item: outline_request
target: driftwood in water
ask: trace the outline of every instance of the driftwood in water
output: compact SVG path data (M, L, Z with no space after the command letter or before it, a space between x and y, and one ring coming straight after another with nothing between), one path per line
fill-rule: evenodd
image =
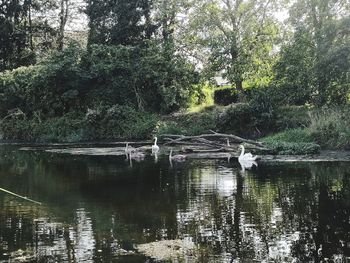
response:
M237 151L239 144L244 143L247 148L252 150L265 151L269 150L260 142L252 140L242 138L238 136L231 134L216 133L213 130L211 134L203 134L194 136L190 136L170 134L165 134L161 135L161 136L165 142L164 145L184 145L201 146L206 149L194 149L193 152L233 152ZM230 145L227 144L226 140L230 140Z
M31 202L35 203L36 204L41 205L41 202L38 202L31 199L27 197L22 196L10 191L3 188L0 188L0 192L1 191L14 196L25 200Z

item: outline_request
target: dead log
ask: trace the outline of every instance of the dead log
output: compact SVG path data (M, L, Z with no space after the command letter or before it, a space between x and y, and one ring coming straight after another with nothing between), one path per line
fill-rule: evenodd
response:
M171 137L175 138L164 144L171 144L177 142L192 140L199 139L204 138L202 139L211 138L221 138L228 139L226 138L232 139L236 143L247 143L261 147L263 147L262 143L257 141L242 138L238 136L231 134L225 134L213 132L212 134L204 134L193 136L177 135L171 134L159 135L162 136L167 137Z

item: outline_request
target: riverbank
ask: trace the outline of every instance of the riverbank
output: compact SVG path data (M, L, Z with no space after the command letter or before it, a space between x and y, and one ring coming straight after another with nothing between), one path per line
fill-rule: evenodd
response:
M85 144L68 144L64 143L50 144L45 144L23 145L18 149L21 151L40 151L50 153L88 156L125 156L125 148L123 142L113 142L109 144L105 143L102 145L101 143L93 144L83 143ZM321 150L318 154L298 155L263 154L259 155L259 163L283 163L306 162L350 162L350 151ZM210 153L187 153L186 155L188 159L228 159L228 152L212 152ZM138 146L142 145L142 149L145 151L151 152L151 142L145 141L143 142L138 142L130 143ZM172 147L168 146L161 146L160 155L167 155ZM239 154L238 152L230 152L230 159L235 160ZM18 144L11 144L7 143L7 145L21 146ZM182 150L178 146L175 150Z
M349 113L349 109L315 109L304 106L281 107L274 111L270 117L262 117L262 113L257 113L251 110L249 104L237 103L226 106L214 106L208 107L198 112L183 112L164 116L147 113L142 113L127 107L115 107L104 112L97 112L91 111L85 114L77 113L40 121L33 119L29 120L20 115L2 121L0 125L0 137L4 143L11 142L42 143L56 143L92 145L112 144L119 140L123 145L126 141L151 141L154 136L165 134L195 135L206 133L211 130L238 135L244 138L259 140L276 154L291 155L315 154L322 150L345 150L350 149L350 120L346 117Z

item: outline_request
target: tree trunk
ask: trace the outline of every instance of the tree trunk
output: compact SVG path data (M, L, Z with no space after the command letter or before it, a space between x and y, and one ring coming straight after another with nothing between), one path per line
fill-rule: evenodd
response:
M60 3L61 8L60 13L60 24L59 28L58 45L58 50L61 51L63 50L64 42L65 25L66 25L68 17L68 1L70 0L61 0Z
M243 88L242 81L237 81L235 82L236 88L241 94L243 92Z
M235 81L235 85L238 92L238 101L240 102L244 102L246 99L246 97L244 93L242 81L240 79L239 81Z
M31 9L31 3L30 3L28 12L29 32L29 38L30 50L33 51L34 51L33 40L32 25Z

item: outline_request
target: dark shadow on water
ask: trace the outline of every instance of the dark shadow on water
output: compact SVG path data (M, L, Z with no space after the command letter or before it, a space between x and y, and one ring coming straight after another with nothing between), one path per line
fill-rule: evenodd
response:
M136 253L135 245L165 239L184 239L193 241L198 249L195 260L189 256L188 262L259 262L266 260L277 262L321 262L324 258L344 260L350 256L350 164L338 163L260 165L242 174L238 163L215 160L193 160L175 164L171 167L166 156L160 156L156 164L151 156L140 162L133 162L132 168L124 157L90 157L63 155L40 152L22 152L13 147L2 147L0 151L0 187L42 202L42 207L0 192L0 260L5 260L20 249L35 257L33 261L44 262L55 260L62 262L151 262L155 261Z

